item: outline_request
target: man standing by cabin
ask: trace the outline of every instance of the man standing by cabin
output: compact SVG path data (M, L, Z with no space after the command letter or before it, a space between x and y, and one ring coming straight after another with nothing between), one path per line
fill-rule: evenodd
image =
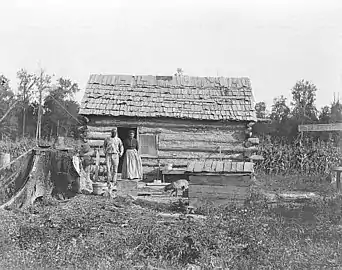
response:
M117 179L117 175L119 162L119 158L123 155L124 150L122 141L121 140L117 135L117 128L113 128L111 132L111 136L106 138L104 141L104 152L106 157L107 175L107 181L108 185L111 181L114 185L116 185Z

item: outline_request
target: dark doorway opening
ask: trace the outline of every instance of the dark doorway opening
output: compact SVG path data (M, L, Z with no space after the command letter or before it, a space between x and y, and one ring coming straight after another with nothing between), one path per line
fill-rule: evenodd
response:
M124 140L128 138L128 134L130 130L134 130L135 134L135 138L137 135L137 127L118 127L117 130L118 136L124 143ZM121 173L122 171L122 166L124 158L124 154L120 159L119 162L118 173Z

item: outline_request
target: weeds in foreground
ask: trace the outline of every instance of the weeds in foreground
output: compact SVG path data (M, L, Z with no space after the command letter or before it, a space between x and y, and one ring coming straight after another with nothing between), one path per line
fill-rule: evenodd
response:
M29 212L13 215L9 212L1 212L1 217L4 221L0 227L1 255L0 262L6 269L33 268L41 267L55 269L61 268L104 269L147 269L147 264L166 269L181 269L190 263L199 265L206 269L220 268L229 269L300 269L328 267L328 269L342 266L342 262L338 254L342 254L342 248L339 244L342 232L338 227L341 223L342 199L333 199L301 205L289 205L271 208L259 198L253 198L249 204L243 207L230 206L206 209L208 215L205 223L188 219L180 220L167 220L156 215L155 210L140 207L123 200L119 201L93 196L79 196L66 203L43 202L31 208Z

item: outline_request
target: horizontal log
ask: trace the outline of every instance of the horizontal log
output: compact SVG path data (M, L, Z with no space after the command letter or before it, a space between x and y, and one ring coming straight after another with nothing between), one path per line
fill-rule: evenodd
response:
M153 132L139 132L139 134L159 134L157 138L161 141L196 142L221 143L235 143L244 141L244 133L242 132L231 131L227 132L223 131L210 131L206 132L165 132L161 133ZM110 132L89 131L86 137L90 140L103 140L110 136Z
M110 136L111 134L110 130L109 132L103 132L91 131L87 133L87 139L94 140L92 139L99 140L103 140Z
M238 159L243 154L237 153L228 154L222 153L214 153L202 152L178 151L160 151L162 150L158 151L158 157L160 160L167 159L175 159L179 158L192 159L197 159L195 160L202 159L218 159L222 158L227 159Z
M159 141L161 142L165 141L178 142L191 142L198 143L196 142L219 143L242 143L244 140L244 132L239 132L241 133L231 131L227 132L221 131L209 131L205 133L204 132L200 132L194 133L195 132L172 133L163 133L159 134Z
M243 154L241 153L229 153L231 154L224 153L218 154L220 153L216 153L200 152L190 152L168 151L159 151L157 157L142 157L142 161L143 160L151 159L160 160L160 162L164 162L165 159L177 159L179 158L192 160L219 159L230 160L228 159L235 160L242 160L243 158ZM102 150L100 150L100 156L101 160L104 160L105 156ZM93 154L91 158L95 158L95 154Z
M196 127L191 126L181 127L177 126L163 127L158 127L157 125L152 127L142 126L139 127L139 132L142 133L154 133L169 134L190 133L196 134L200 133L204 133L205 134L209 132L245 132L246 128L245 125L237 124L236 125L232 125L216 127L206 126L200 125L202 126L194 126Z
M159 146L159 150L164 151L178 151L185 152L183 151L190 152L199 152L218 153L220 150L215 144L214 146L208 145L194 145L174 144L170 143L168 144L164 142L160 142ZM235 153L237 152L242 153L248 150L249 151L255 152L258 150L257 147L254 147L246 148L241 145L230 145L232 146L227 146L221 147L221 153L222 152ZM93 148L102 148L103 146L103 140L88 140L88 144Z
M88 139L88 144L93 148L97 148L101 147L102 149L104 142L104 140L99 140L95 139L97 140L92 139Z
M171 160L172 159L179 159L179 158L183 159L194 160L215 159L220 160L218 159L229 160L242 160L243 158L242 154L237 153L235 154L223 154L213 153L209 155L205 152L188 152L168 151L159 151L159 156L157 157L142 157L143 161L151 159L156 160L160 160L160 163L165 163L166 158L167 159ZM105 158L105 157L102 150L100 152L100 158L101 162L104 162ZM95 154L91 156L95 159Z
M157 160L159 159L161 163L164 163L165 158L166 159L176 159L180 158L185 159L189 159L193 160L194 159L198 160L199 159L219 159L230 160L228 159L235 160L240 160L243 158L241 153L230 154L220 153L222 154L216 153L211 153L209 156L207 152L190 152L168 151L159 151L158 153L159 157L142 157L142 160L154 159ZM102 149L100 150L100 157L103 161L105 156ZM95 158L95 154L93 154L92 157Z
M186 168L189 163L192 160L184 158L180 158L174 159L176 158L172 158L170 159L164 159L161 161L162 160L152 159L147 159L143 160L143 166L147 166L159 168L159 165L162 170L167 164L173 164L174 167L182 167Z
M248 138L248 140L247 141L254 145L258 145L260 142L259 143L259 138Z
M174 149L172 148L179 149L179 148L186 149L202 149L205 151L211 148L213 152L217 152L221 151L225 149L231 149L237 148L238 150L236 151L241 151L240 148L243 147L242 142L235 141L235 142L220 142L198 141L184 141L160 140L159 142L159 146L158 146L160 150L167 149Z
M219 153L219 148L215 147L194 146L190 148L176 147L168 147L170 148L164 147L160 147L159 149L163 151L167 151L194 152L200 152L215 153ZM221 148L221 153L243 153L247 151L256 152L259 148L255 147L246 148L242 146L227 146L223 148Z
M198 133L206 134L209 132L213 132L217 133L220 132L224 134L228 132L228 133L232 133L236 132L240 134L244 133L246 128L242 125L236 125L232 126L222 126L214 128L206 126L197 126L193 127L189 126L179 127L178 126L162 127L155 126L151 127L142 126L138 126L138 133L141 134L149 133L156 134L172 134L187 133L200 134ZM88 133L96 132L109 134L114 127L115 126L94 126L90 125L86 127ZM134 128L137 126L133 126L130 128Z
M90 121L87 126L99 126L116 127L120 126L125 127L135 127L139 126L152 127L195 127L206 126L222 128L229 128L229 126L242 126L242 125L246 126L247 122L227 121L219 121L197 120L170 119L168 118L149 118L123 117L96 116L89 116Z

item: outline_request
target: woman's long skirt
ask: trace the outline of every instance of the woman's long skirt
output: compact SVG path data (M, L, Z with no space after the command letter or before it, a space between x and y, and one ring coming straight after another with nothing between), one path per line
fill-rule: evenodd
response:
M122 173L121 178L124 179L142 179L143 174L142 163L141 159L136 149L128 149L125 154L122 169Z

